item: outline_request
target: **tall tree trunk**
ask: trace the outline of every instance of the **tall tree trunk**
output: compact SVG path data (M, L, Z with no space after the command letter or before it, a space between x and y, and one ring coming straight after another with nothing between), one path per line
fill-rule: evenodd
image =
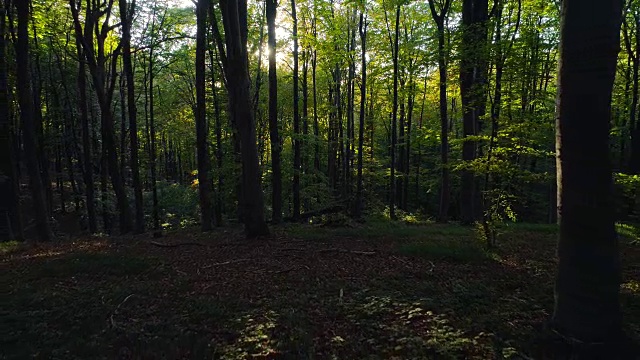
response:
M618 242L614 225L611 162L609 156L609 137L612 91L619 41L622 0L600 1L585 1L565 0L562 5L561 38L558 91L557 136L557 177L559 194L560 238L558 246L559 265L555 293L554 325L560 333L583 342L603 342L619 340L621 329L621 312L619 299L620 269Z
M367 74L366 69L367 64L366 57L366 51L367 29L368 23L363 11L360 13L359 28L359 32L361 43L361 77L362 79L360 91L359 130L358 145L357 186L354 216L359 219L362 215L363 205L363 154L365 121Z
M126 0L119 0L119 5L123 36L122 35L123 49L123 65L126 78L127 88L127 99L129 122L130 152L130 164L132 175L132 183L134 192L135 204L135 233L142 233L145 229L142 187L139 170L139 153L137 121L137 113L135 93L135 84L132 61L131 46L131 29L135 8L135 0L128 6Z
M449 167L448 118L447 111L448 107L447 98L447 69L445 43L445 33L444 24L451 4L451 0L447 0L438 13L433 1L429 1L430 10L437 27L438 45L439 94L439 105L440 125L441 145L440 149L441 161L441 179L438 221L442 223L447 223L450 200L450 184Z
M462 29L460 75L460 86L463 116L463 138L462 161L470 162L477 158L478 151L478 142L467 138L478 135L480 131L480 120L485 110L486 78L486 59L488 4L488 0L463 0L462 11ZM461 221L467 225L478 219L482 211L477 201L478 197L477 181L472 169L464 169L461 175Z
M46 200L44 188L40 174L40 164L38 160L38 148L35 119L33 108L33 96L30 83L29 54L29 35L28 31L29 15L29 1L16 1L15 5L17 12L17 41L15 46L16 60L16 84L21 120L23 128L24 151L26 160L33 206L36 229L39 241L50 241L53 236L49 225Z
M316 75L317 71L317 50L314 48L312 55L311 66L312 64L312 90L313 112L313 122L314 144L314 167L316 174L320 172L320 150L319 127L318 117L317 84L317 79ZM316 39L317 37L316 20L315 13L312 22L312 26L313 38Z
M397 5L396 9L395 30L395 34L393 46L393 66L394 70L393 77L393 106L391 132L391 146L390 153L391 157L390 164L391 167L390 172L390 183L389 200L390 218L394 220L396 219L395 209L396 203L396 186L395 171L396 163L396 143L398 103L398 61L399 39L399 27L401 6Z
M294 150L293 173L293 219L296 220L300 217L300 182L301 160L300 133L299 95L299 81L298 46L298 27L296 9L296 4L295 0L291 0L291 12L293 24L293 109L293 115L294 119L293 124L293 146Z
M276 38L275 23L277 7L276 0L266 0L266 14L268 30L268 44L269 52L268 56L269 68L269 127L271 154L272 172L271 176L272 186L272 220L275 224L282 222L282 189L281 166L281 143L278 126L277 81L276 56Z
M269 230L264 218L264 208L263 195L260 180L256 139L255 121L251 106L248 66L247 41L247 0L232 1L220 0L220 5L223 17L227 53L226 51L225 73L226 73L230 115L237 127L241 143L242 161L242 186L243 218L247 237L252 238L268 235Z
M29 64L32 66L31 70L31 78L33 98L33 114L35 118L35 126L37 139L38 153L38 160L40 163L40 171L44 188L48 214L49 216L53 216L53 194L50 170L50 160L47 152L46 141L47 137L44 131L44 119L42 111L42 94L43 80L41 68L39 52L35 51L33 54L33 61ZM34 16L30 16L32 29L33 43L33 48L38 49L39 47L37 29ZM25 0L28 4L31 12L33 12L33 1ZM46 102L44 107L48 108Z
M93 171L94 173L93 164L91 138L91 126L89 118L88 104L87 101L86 76L85 61L78 61L78 68L77 82L78 92L78 106L80 115L82 131L82 142L84 169L83 175L85 186L85 203L87 214L88 231L92 234L97 233L97 217L95 205L95 194ZM77 53L78 59L83 59L84 55L80 40L76 40Z
M206 35L207 15L210 5L208 0L198 0L196 11L197 19L195 76L196 98L196 125L197 147L198 179L198 183L201 217L201 227L202 231L210 231L213 227L214 218L212 212L213 208L211 202L211 183L209 178L210 168L210 157L208 149L208 126L206 116L205 75Z
M9 111L9 97L8 76L6 56L6 33L6 13L8 9L5 9L3 1L0 1L0 152L8 155L4 160L0 161L0 173L5 176L0 177L0 242L17 239L22 241L22 226L19 209L19 194L13 186L17 181L17 177L16 168L13 162L13 131Z
M209 49L211 80L211 88L214 107L214 123L216 142L216 161L217 181L217 185L214 189L215 196L215 200L214 204L215 208L214 214L215 226L222 226L222 211L223 213L222 200L223 172L222 130L222 126L218 96L218 92L216 84L217 80L215 75L214 64L214 49ZM210 11L213 7L211 3L210 3Z
M153 228L159 235L160 227L158 198L157 185L157 169L156 158L157 154L156 145L156 136L154 110L154 55L155 57L153 45L150 49L148 69L148 98L149 134L149 157L150 179L152 194L152 208Z

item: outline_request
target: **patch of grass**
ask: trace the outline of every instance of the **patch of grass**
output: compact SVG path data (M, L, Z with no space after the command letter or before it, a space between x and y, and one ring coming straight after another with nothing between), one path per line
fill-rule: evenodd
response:
M7 242L0 242L0 255L7 254L15 251L19 249L20 247L21 242L15 241L9 241Z
M311 240L316 240L334 237L377 239L386 237L403 238L416 238L431 235L458 237L462 237L473 236L472 229L454 224L428 224L410 225L406 223L398 221L391 221L386 219L372 218L367 220L364 224L352 224L348 226L338 227L333 227L313 226L294 224L286 227L286 231L289 235L300 238Z
M492 258L491 254L483 248L476 242L467 238L459 238L455 239L447 238L433 238L404 244L398 246L398 251L404 255L421 257L438 260L446 260L465 263L470 262L474 263L487 261Z

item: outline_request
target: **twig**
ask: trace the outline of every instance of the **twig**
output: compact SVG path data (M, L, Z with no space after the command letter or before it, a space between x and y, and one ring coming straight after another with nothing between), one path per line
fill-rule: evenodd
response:
M153 241L149 241L149 244L164 248L173 248L181 246L186 246L190 245L195 246L205 246L204 244L196 242L186 242L182 243L170 244L162 243Z
M241 262L245 261L249 261L251 259L246 258L242 258L242 259L231 260L223 262L217 263L212 264L204 266L201 268L204 269L219 266L227 265L229 264Z
M310 267L306 265L302 265L300 266L296 266L282 270L272 272L275 274L280 274L287 273L292 271L302 269L300 268L305 268L309 271Z
M327 249L321 249L316 251L319 252L332 252L349 253L353 254L369 256L374 255L377 253L373 251L362 251L350 250L334 248L329 248Z
M116 315L123 304L127 302L131 297L135 295L133 293L129 295L120 303L118 305L112 313L111 312L110 319L112 327L117 327L117 326L114 319L114 315Z

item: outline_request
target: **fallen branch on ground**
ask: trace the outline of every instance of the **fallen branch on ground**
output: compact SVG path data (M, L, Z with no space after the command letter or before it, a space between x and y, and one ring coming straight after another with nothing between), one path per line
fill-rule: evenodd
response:
M242 259L231 260L227 261L218 263L216 263L204 266L201 268L204 269L219 266L227 265L229 264L241 262L246 261L248 261L252 259L244 258Z
M135 295L136 294L130 294L120 303L118 305L112 313L111 312L110 319L112 327L116 328L117 326L114 319L114 315L117 315L118 311L124 303L126 303L131 297Z
M353 254L369 256L374 255L377 253L373 251L363 251L351 250L335 248L329 248L327 249L321 249L316 251L319 252L332 252L349 253Z

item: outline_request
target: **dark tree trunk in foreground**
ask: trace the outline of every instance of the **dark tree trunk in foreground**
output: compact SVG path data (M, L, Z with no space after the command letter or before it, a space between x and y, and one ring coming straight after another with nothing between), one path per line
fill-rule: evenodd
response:
M7 72L5 32L6 28L6 10L4 7L4 2L0 1L0 153L7 154L0 162L0 242L17 239L21 240L22 236L22 227L19 210L19 195L14 186L17 182L17 176L13 158L13 133L9 113L8 73Z
M248 69L247 38L247 0L232 1L226 0L220 0L220 4L225 31L226 53L225 70L227 82L230 116L238 129L241 145L242 167L242 198L243 218L247 237L253 238L270 234L264 216L264 208L263 195L260 182L261 176L258 161L258 154L256 140L255 120L251 106L250 83Z
M39 241L49 241L53 237L48 220L47 207L44 188L40 174L35 118L33 110L33 95L31 89L31 80L29 64L29 35L28 31L29 15L29 1L15 1L17 13L17 42L15 47L16 53L16 85L23 129L24 150L26 159L30 189L32 199L35 224Z
M126 0L119 0L120 17L122 22L123 62L124 72L126 77L127 89L127 100L129 121L130 143L130 160L135 201L135 233L141 233L145 230L143 201L142 192L142 185L139 172L138 140L137 123L137 115L135 91L135 84L132 61L131 48L131 28L134 12L135 0L128 7ZM122 164L123 169L125 164Z
M206 34L207 16L209 4L209 0L198 0L196 11L197 19L195 74L196 100L196 122L198 183L201 217L201 227L202 231L210 231L213 227L213 222L214 218L212 212L213 208L211 202L211 182L209 178L210 166L210 158L208 148L208 128L206 116L205 87L205 70Z
M281 152L281 144L279 136L277 113L277 83L276 60L276 35L275 30L276 6L276 0L266 0L266 12L268 31L268 44L269 52L268 56L269 70L268 76L269 84L269 127L272 167L272 221L279 224L282 220L282 191L281 168L281 160L280 156Z
M621 333L621 312L619 300L620 268L618 244L614 223L611 162L609 156L609 134L612 91L619 41L622 0L564 0L562 15L558 95L557 142L557 176L559 196L560 236L558 248L559 265L555 293L556 300L553 321L555 327L563 335L586 342L614 341Z
M462 104L463 122L463 134L464 140L462 148L462 161L470 162L477 158L478 150L477 141L468 139L479 134L480 128L480 119L484 115L486 90L487 38L488 0L463 0L462 11L462 37L460 45L460 50L462 58L460 62L460 88ZM461 174L461 219L463 223L470 224L479 218L482 210L479 205L477 183L473 169L464 169Z

